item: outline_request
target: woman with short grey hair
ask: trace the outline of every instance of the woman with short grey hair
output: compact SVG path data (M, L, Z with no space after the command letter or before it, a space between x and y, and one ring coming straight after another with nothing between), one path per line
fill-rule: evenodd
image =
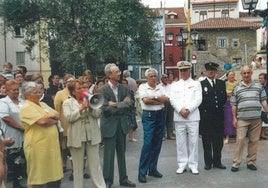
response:
M25 128L24 135L24 148L25 156L27 163L27 173L28 177L27 180L28 188L45 188L47 183L52 182L58 182L57 187L60 187L60 180L63 176L62 163L59 143L58 130L56 124L58 123L59 117L59 113L44 103L39 101L43 94L43 90L39 84L34 82L25 82L22 86L22 93L25 100L19 112L20 118L24 128Z

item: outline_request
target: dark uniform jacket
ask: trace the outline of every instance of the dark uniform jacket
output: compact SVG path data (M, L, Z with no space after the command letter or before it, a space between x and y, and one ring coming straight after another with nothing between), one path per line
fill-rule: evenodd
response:
M205 80L201 81L202 91L202 97L203 99L201 104L199 107L201 120L200 121L200 134L202 135L206 134L207 135L211 135L215 134L219 135L219 136L224 134L224 105L226 101L227 98L225 82L221 80L217 79L216 78L216 83L214 87L213 88L207 78Z

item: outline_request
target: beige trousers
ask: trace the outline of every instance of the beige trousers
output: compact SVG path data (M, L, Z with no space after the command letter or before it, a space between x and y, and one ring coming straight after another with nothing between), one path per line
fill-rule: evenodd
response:
M99 151L99 145L91 145L91 142L83 142L81 148L78 148L70 147L70 151L72 156L73 168L74 181L73 182L74 184L74 188L83 188L83 176L84 158L85 148L89 167L90 176L93 183L94 187L99 188L105 188L106 186L104 180L100 162Z
M237 132L236 139L236 146L233 158L233 167L239 167L240 163L241 163L241 159L243 155L244 148L246 147L246 136L248 136L248 154L246 158L247 165L248 164L254 164L256 163L257 155L258 142L260 137L260 134L262 123L261 119L254 119L250 120L238 120L238 124L236 134Z

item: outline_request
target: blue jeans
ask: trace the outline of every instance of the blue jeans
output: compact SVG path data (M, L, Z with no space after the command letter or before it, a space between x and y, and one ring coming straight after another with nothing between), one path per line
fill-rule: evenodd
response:
M157 164L162 145L162 139L164 135L165 120L164 115L164 110L153 111L149 111L143 110L142 117L143 128L144 134L144 141L143 146L141 152L139 168L139 174L142 175L146 175L148 171L152 172L157 170Z

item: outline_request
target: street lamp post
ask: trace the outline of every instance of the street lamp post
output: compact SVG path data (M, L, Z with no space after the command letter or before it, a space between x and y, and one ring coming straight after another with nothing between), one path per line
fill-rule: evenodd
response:
M256 10L256 5L257 7L258 0L242 0L243 9L248 10L248 13L251 14L251 11L254 10L254 15L258 15L262 17L264 19L263 23L264 23L263 27L266 27L266 31L265 29L266 35L266 39L265 43L266 49L266 67L267 79L268 77L268 36L268 29L267 31L268 23L268 0L267 3L267 8L264 10Z
M253 11L256 7L258 2L258 0L242 0L242 3L243 9L248 10L249 15L251 12L252 9Z
M178 43L177 45L181 47L181 56L180 60L185 60L185 54L184 50L187 45L188 35L188 31L184 30L181 30L180 33L177 34L176 37Z

